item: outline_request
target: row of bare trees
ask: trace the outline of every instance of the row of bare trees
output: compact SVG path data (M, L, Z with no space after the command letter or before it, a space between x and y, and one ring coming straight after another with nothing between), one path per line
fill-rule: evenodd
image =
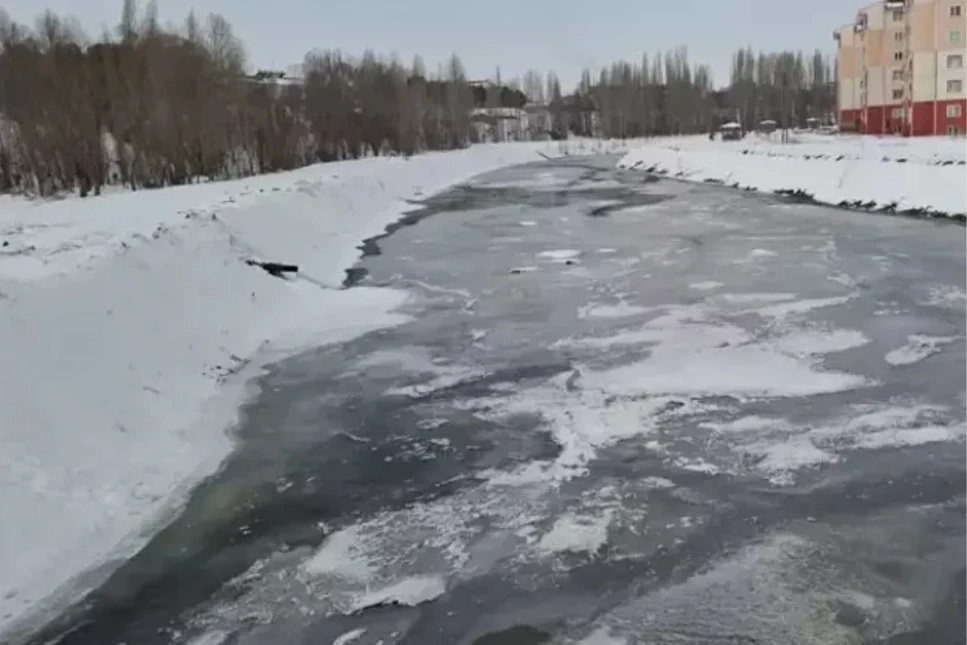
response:
M836 112L836 63L817 49L810 57L800 52L756 53L751 48L737 51L733 56L730 83L726 100L744 127L750 128L762 120L769 119L776 121L780 127L791 127L802 124L806 118L828 119Z
M619 61L600 71L597 80L593 79L590 70L583 71L577 94L591 99L599 110L601 131L607 137L637 137L661 134L680 134L706 131L710 127L713 87L710 69L705 65L691 66L685 46L649 57L646 53L639 62Z
M780 113L791 118L832 111L835 97L830 63L817 52L808 65L801 54L736 53L729 90L715 92L708 66L691 64L684 48L632 62L616 62L595 76L586 69L575 91L566 95L556 74L531 71L512 81L486 88L470 83L456 54L431 75L419 56L409 65L368 52L356 60L335 51L313 51L305 57L298 83L282 78L246 76L246 50L224 17L211 15L201 22L191 13L180 27L160 27L153 3L140 12L132 0L124 0L117 32L88 40L75 21L46 12L31 29L13 22L0 10L0 191L50 195L65 191L98 194L105 185L120 184L136 189L284 170L315 162L391 153L410 155L423 150L461 148L476 139L475 118L499 118L472 113L474 108L529 108L527 136L592 136L627 137L700 132L736 115L750 123Z
M244 51L225 19L213 14L203 26L190 14L181 34L160 29L153 6L139 19L130 0L125 3L117 38L87 42L76 23L46 12L32 31L0 15L0 130L0 191L21 190L45 195L76 188L84 195L112 182L125 183L134 188L183 183L196 176L216 177L225 172L227 159L236 157L268 124L269 115L248 108L243 99L245 88L238 82L244 65Z
M772 119L783 127L802 125L810 116L826 121L834 116L836 108L835 71L829 58L817 51L809 59L799 52L763 53L755 54L749 49L739 50L733 57L733 66L729 87L715 91L710 68L703 64L691 65L686 48L680 47L668 52L642 56L639 62L618 61L601 70L595 79L590 70L584 70L575 95L565 98L573 104L589 105L576 111L594 109L598 122L596 132L608 137L618 138L706 132L726 121L740 120L746 129L753 129L761 120ZM588 135L595 133L592 120L572 118L569 128L572 132ZM540 83L525 75L525 87L540 88Z
M140 13L132 0L125 0L117 32L89 41L75 21L46 12L33 29L14 23L0 9L0 191L47 195L79 189L80 194L99 193L104 185L121 184L137 189L289 169L320 160L342 159L389 151L410 154L426 149L444 149L467 145L471 138L470 112L476 98L456 55L432 78L418 57L410 67L366 53L360 60L350 60L337 52L311 52L304 61L302 82L245 76L245 49L224 17L212 14L202 24L192 13L179 28L161 28L153 3Z

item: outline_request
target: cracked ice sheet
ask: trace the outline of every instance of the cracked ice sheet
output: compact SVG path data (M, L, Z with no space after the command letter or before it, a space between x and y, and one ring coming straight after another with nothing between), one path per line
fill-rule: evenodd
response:
M615 395L672 394L700 396L729 395L740 397L795 397L844 391L870 385L866 377L840 372L820 371L809 357L855 347L867 342L861 333L850 330L808 333L800 331L769 342L755 342L751 334L739 326L715 319L719 313L717 309L704 305L668 306L665 313L640 327L608 338L581 339L561 342L603 348L615 345L654 344L647 359L599 372L588 372L582 379L582 386ZM850 296L833 298L797 300L750 310L775 321L848 302Z
M833 644L840 645L876 640L905 631L936 611L929 589L940 574L936 552L956 547L956 536L940 544L928 539L928 557L922 556L926 527L937 522L939 509L920 507L890 510L871 516L841 520L849 523L795 522L732 554L728 554L679 582L650 590L607 611L562 643L577 645L716 643L781 643L789 645ZM914 574L886 582L880 570L865 558L845 558L841 554L859 550L881 554L884 561L900 562ZM846 606L862 618L862 631L836 617Z
M837 392L863 387L869 383L864 377L847 373L819 371L810 361L784 354L765 344L730 345L722 346L721 337L731 332L734 338L744 338L745 332L739 328L726 325L694 324L663 328L654 326L655 320L650 325L657 343L648 359L602 372L588 374L586 385L619 395L653 394L680 394L697 396L730 395L741 397L794 397Z
M196 618L198 627L225 631L264 606L270 606L275 620L288 613L316 615L348 614L375 603L390 601L413 606L430 600L452 587L497 570L508 575L539 560L566 567L567 558L577 555L592 558L608 541L611 530L639 525L643 521L647 491L675 485L657 478L638 487L622 490L596 484L574 496L562 496L554 481L526 482L519 486L492 486L485 484L462 490L455 495L377 514L330 534L319 548L293 568L290 555L278 554L253 566L237 583L246 593ZM692 524L682 521L655 530L668 535L690 530ZM636 541L611 548L636 553L642 546Z

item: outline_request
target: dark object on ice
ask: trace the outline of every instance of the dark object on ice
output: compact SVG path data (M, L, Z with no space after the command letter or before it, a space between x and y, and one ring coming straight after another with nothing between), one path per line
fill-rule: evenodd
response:
M818 203L813 194L801 189L778 189L774 191L774 194L788 198L799 203L809 203L813 204Z
M299 271L298 265L272 262L262 262L250 259L245 261L249 266L256 266L261 268L274 277L283 277L283 273L294 273Z

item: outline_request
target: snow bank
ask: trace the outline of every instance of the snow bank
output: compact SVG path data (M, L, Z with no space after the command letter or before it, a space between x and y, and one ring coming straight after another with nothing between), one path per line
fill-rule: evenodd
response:
M61 604L54 591L66 601L95 580L75 577L111 559L131 554L184 497L192 482L212 472L232 447L226 433L245 394L244 381L260 365L304 346L342 340L404 319L393 312L407 297L403 293L373 288L338 289L362 239L379 233L407 208L407 202L496 167L557 155L559 143L486 145L455 152L328 164L244 180L44 203L5 200L0 206L0 360L6 367L0 383L0 503L5 530L0 533L0 633L27 613ZM284 281L244 262L247 258L298 264L301 272Z
M963 137L930 137L904 138L892 136L826 135L809 132L792 132L788 143L781 142L781 131L768 134L751 133L741 140L710 142L705 136L663 137L648 140L644 142L687 150L703 150L712 146L715 150L756 155L807 158L835 158L887 161L899 163L910 162L928 164L964 164L967 160L967 147Z
M805 139L799 143L783 144L754 136L738 142L709 141L706 137L690 137L657 139L632 151L619 162L619 167L644 169L685 179L771 192L786 192L826 203L892 212L923 211L962 217L967 211L967 174L964 169L965 146L962 139L864 139L860 137L829 137L802 135Z

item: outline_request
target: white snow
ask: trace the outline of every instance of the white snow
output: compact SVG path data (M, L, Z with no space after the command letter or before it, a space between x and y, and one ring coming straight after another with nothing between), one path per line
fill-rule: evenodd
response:
M772 302L782 302L796 299L795 294L783 293L724 293L714 296L714 299L722 301L729 304L754 304Z
M627 645L628 639L615 637L610 635L611 631L609 627L600 627L575 645Z
M593 555L602 549L607 542L608 528L613 518L613 512L606 511L598 515L590 515L569 513L558 518L549 531L542 536L538 545L541 550L546 553L553 553L566 552L579 553L583 552Z
M913 364L921 361L932 355L941 352L944 345L957 340L953 337L942 337L922 335L909 335L906 344L887 353L884 360L892 366L904 366Z
M0 496L4 525L18 528L0 532L0 633L81 572L134 552L183 499L192 482L212 472L232 447L226 433L247 390L242 383L262 365L307 346L339 341L406 319L393 311L408 298L405 293L369 288L338 290L345 269L357 260L360 240L379 233L411 205L407 202L497 167L540 159L539 150L554 154L548 143L481 146L456 152L318 165L290 172L235 181L49 202L5 201L0 220L0 346L0 361L9 367L0 386ZM243 262L247 258L299 264L300 272L285 282Z
M408 606L415 606L434 599L444 594L446 590L445 579L441 576L413 576L400 579L385 587L359 595L351 606L351 611L356 611L374 605L392 603Z
M713 290L723 285L722 283L714 281L708 280L710 281L702 281L690 284L689 287L694 290L707 291Z
M755 468L767 475L772 483L782 485L793 483L797 472L803 469L838 462L851 451L913 446L931 443L962 441L965 433L963 424L952 421L944 407L910 402L892 402L883 404L857 406L842 418L814 426L797 426L783 420L752 416L725 423L704 423L699 426L717 433L714 437L725 439L733 453L758 455Z
M793 316L807 314L815 310L842 305L853 299L853 296L848 295L844 296L837 296L826 298L810 298L777 304L755 310L753 311L763 317L774 319L783 319Z
M335 639L332 643L332 645L348 645L356 641L364 635L367 629L362 628L358 628L343 634Z
M927 208L950 214L967 213L967 174L963 165L965 145L962 138L953 140L940 137L899 139L879 139L871 137L828 137L807 135L802 143L780 144L768 139L753 139L735 142L711 141L702 136L654 139L627 154L619 163L620 168L648 168L654 166L680 178L696 181L713 180L769 192L783 189L804 190L821 202L837 204L843 201L874 200L879 206L895 202L898 208ZM938 165L938 162L954 162L950 165Z
M741 328L728 324L702 321L699 311L684 309L648 322L636 333L641 340L650 334L655 345L648 359L588 375L585 382L615 394L631 395L648 394L686 394L699 395L720 394L781 397L802 396L846 390L866 386L865 379L852 374L817 371L809 362L782 353L764 344L749 344L750 335Z
M579 309L579 317L584 318L604 318L608 319L628 317L637 315L649 311L648 308L629 304L625 301L621 301L616 305L596 304L590 304Z
M926 427L904 428L893 428L882 430L865 435L858 439L855 446L859 448L875 449L880 448L922 445L922 444L955 441L964 437L963 427L945 426L928 426Z
M221 645L226 642L231 634L221 630L216 630L201 635L191 640L187 645Z
M581 251L572 249L558 249L556 250L550 250L539 252L536 256L542 259L557 260L559 261L576 258L581 255Z
M787 424L783 419L762 417L754 415L742 417L733 421L724 423L716 422L705 422L700 424L700 427L707 428L717 432L738 432L759 431L779 429L787 428Z
M359 526L349 526L329 536L313 556L304 563L305 570L312 575L327 575L337 577L345 580L368 581L373 577L373 568L368 560L363 547L365 536L361 534Z
M342 374L340 378L354 378L371 370L383 366L391 366L404 372L421 380L416 384L391 386L385 393L386 395L414 397L443 388L452 386L469 379L482 376L484 372L477 368L433 360L426 349L421 347L400 347L394 350L375 352L356 362ZM430 377L425 380L420 377Z
M749 453L759 455L762 459L756 464L756 468L769 474L773 483L781 484L790 482L790 472L804 468L838 461L838 457L815 446L809 438L804 436L798 436L785 441L747 445L744 449Z
M952 285L933 285L928 289L928 293L926 298L919 302L926 305L963 311L967 305L967 293L963 288Z
M866 336L857 330L843 329L835 329L831 330L802 330L788 334L775 340L773 344L781 352L798 356L822 355L844 351L865 345L870 341Z

